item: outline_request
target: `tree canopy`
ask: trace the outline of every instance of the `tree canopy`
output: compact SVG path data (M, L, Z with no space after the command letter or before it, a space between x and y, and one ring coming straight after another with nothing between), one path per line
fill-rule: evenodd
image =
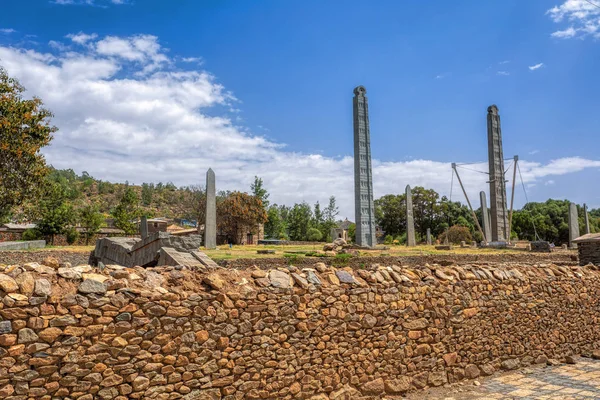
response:
M43 107L42 101L38 98L28 100L23 98L24 89L17 80L10 78L5 70L0 67L0 220L6 219L13 207L19 205L28 198L32 198L41 188L44 178L48 171L44 157L39 151L51 142L53 133L58 129L50 124L52 113Z

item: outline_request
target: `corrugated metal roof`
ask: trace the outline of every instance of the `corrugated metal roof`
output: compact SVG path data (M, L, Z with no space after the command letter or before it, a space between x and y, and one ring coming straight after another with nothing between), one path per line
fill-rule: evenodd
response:
M21 230L32 229L36 227L36 224L19 224L11 223L7 223L3 225L6 229Z
M600 233L591 233L579 237L573 240L573 242L578 243L583 242L587 242L600 241Z

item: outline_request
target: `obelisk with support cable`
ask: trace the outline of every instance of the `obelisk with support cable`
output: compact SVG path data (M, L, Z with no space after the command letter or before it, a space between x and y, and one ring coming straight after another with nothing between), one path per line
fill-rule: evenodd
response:
M495 105L490 105L487 110L488 155L489 167L491 230L491 242L505 242L508 238L508 221L506 191L506 184L504 170L504 166L500 117L498 113L498 107Z
M354 144L354 173L355 195L355 222L356 226L355 237L356 242L359 246L372 247L376 246L375 222L370 143L370 133L368 111L368 103L366 95L366 90L363 86L359 86L354 89L353 108Z

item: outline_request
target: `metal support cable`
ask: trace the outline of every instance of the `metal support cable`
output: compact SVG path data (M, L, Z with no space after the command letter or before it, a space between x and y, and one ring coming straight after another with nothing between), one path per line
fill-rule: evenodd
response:
M527 192L524 183L520 169L520 167L518 163L517 164L517 168L524 192L526 200L526 204L529 203ZM533 215L530 210L525 210L530 214L532 218L531 219L534 230L534 233L536 240L541 240L537 232Z

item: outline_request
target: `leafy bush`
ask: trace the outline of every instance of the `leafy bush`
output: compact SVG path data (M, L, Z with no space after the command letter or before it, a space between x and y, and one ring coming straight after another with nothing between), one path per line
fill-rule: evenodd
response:
M392 244L394 241L394 237L391 235L386 235L385 240L385 244Z
M298 261L302 258L302 255L296 254L284 254L284 257L287 261L288 265L292 265Z
M450 227L448 231L441 234L439 238L440 242L444 243L446 238L446 233L448 236L448 242L454 244L459 244L463 241L468 243L472 241L472 237L469 228L463 226L455 225Z
M307 237L308 241L320 241L323 237L323 235L321 231L320 231L316 228L310 228L307 233Z
M37 240L41 239L42 235L41 234L38 230L34 229L28 229L23 232L22 236L22 240L26 241Z
M74 228L70 228L66 230L65 234L66 236L66 240L69 245L72 245L76 243L79 238L79 232Z

